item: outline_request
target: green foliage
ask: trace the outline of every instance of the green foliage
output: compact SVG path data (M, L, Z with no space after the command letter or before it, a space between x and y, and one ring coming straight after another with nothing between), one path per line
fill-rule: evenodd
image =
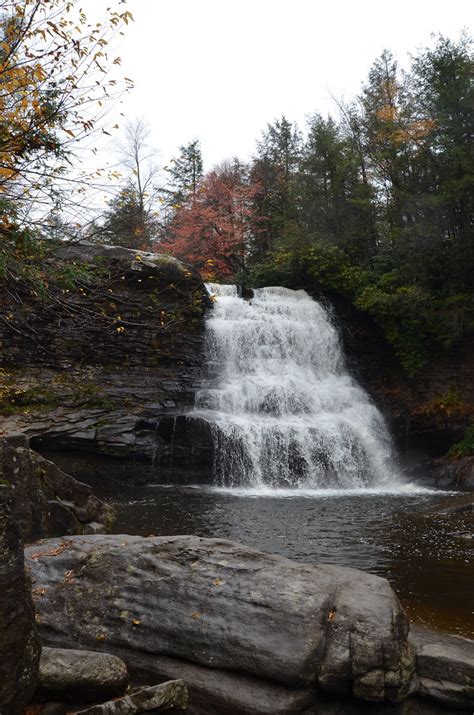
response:
M48 301L53 291L67 292L83 290L99 283L104 279L105 271L99 262L93 263L77 261L58 261L50 260L58 243L43 240L28 229L21 229L17 226L10 225L7 234L3 236L0 230L0 282L5 282L12 286L22 286L36 299L42 301Z
M452 446L447 455L448 457L453 458L459 458L463 457L474 456L474 423L472 423L466 431L462 440Z
M265 231L250 244L250 276L246 284L279 284L306 289L314 294L338 292L374 318L392 345L408 375L414 375L429 359L431 354L455 343L474 328L474 297L471 290L474 271L474 244L472 232L474 166L471 142L473 97L471 40L464 34L457 43L442 37L412 60L411 72L400 74L395 58L386 50L374 63L360 97L351 105L341 107L341 122L315 114L309 120L307 137L303 142L285 118L269 127L260 146L253 170L264 183L263 207Z

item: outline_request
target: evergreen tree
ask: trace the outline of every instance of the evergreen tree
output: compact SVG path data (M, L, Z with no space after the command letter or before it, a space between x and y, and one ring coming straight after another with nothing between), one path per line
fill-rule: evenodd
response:
M258 152L252 168L252 181L260 185L261 189L259 196L259 210L266 223L262 228L259 253L261 255L276 247L278 241L292 235L297 228L298 211L297 206L296 183L296 175L301 152L302 139L298 128L283 116L272 124L268 124L267 128L257 145Z
M172 209L179 207L191 196L192 200L195 200L199 183L203 175L203 162L199 139L195 139L188 144L179 147L180 153L178 157L171 160L170 165L166 169L169 179L169 184L163 192L166 205Z

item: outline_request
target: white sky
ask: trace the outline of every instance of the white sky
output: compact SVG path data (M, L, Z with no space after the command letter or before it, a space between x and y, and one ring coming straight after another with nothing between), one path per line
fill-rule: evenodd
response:
M304 126L305 116L315 111L325 114L335 110L331 94L349 99L358 92L371 64L384 48L388 48L406 65L408 53L428 45L433 32L457 38L462 28L472 26L474 3L467 0L352 0L237 0L128 0L127 6L136 19L128 28L118 51L122 58L124 75L134 78L135 89L122 108L127 117L145 117L152 131L152 141L164 162L177 153L177 146L200 137L206 169L232 155L246 158L254 151L255 141L268 123L282 114Z

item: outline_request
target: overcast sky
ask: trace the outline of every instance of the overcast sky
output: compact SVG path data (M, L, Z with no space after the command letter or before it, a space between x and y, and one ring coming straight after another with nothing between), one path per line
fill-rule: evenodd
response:
M357 93L373 60L387 47L406 65L408 54L430 43L430 34L439 32L457 39L462 28L472 26L474 3L464 0L397 0L392 2L377 0L233 0L128 0L127 4L136 21L128 27L120 50L124 73L135 80L135 89L122 110L129 116L144 116L151 126L153 142L165 160L177 152L177 146L198 137L201 141L206 168L234 155L245 158L253 152L256 140L267 123L283 114L303 125L307 115L315 111L325 114L335 110L331 95L348 99Z
M120 55L122 60L120 72L134 80L135 88L112 113L123 127L126 119L144 118L151 129L150 143L161 167L178 154L178 147L196 138L200 138L206 171L233 155L245 160L254 153L256 141L267 124L283 114L303 128L308 115L317 111L324 115L338 112L332 96L349 100L358 93L372 63L386 47L392 51L402 66L407 66L409 54L432 43L431 33L441 33L457 40L462 30L472 28L474 2L466 0L324 0L127 0L125 7L133 13L134 20L109 49L111 56ZM82 157L86 168L117 165L118 156L114 149L120 141L121 129L109 140L101 133L92 136L90 144L101 149L96 156L86 150ZM92 21L102 16L110 0L82 0L81 4ZM94 192L95 200L100 207L117 188L108 183L106 188ZM126 118L118 116L120 110Z

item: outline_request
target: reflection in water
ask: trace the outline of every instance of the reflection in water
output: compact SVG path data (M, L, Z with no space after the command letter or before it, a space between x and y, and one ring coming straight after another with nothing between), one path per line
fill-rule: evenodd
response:
M271 553L279 554L306 563L330 563L362 569L388 578L399 595L412 620L472 637L474 633L472 594L474 584L470 563L472 543L468 535L469 530L468 515L452 517L425 515L427 508L446 498L445 494L422 493L404 494L333 492L308 496L252 496L214 489L153 486L108 486L109 494L105 493L103 484L94 487L113 502L118 510L117 532L147 535L195 534L200 536L229 538Z

